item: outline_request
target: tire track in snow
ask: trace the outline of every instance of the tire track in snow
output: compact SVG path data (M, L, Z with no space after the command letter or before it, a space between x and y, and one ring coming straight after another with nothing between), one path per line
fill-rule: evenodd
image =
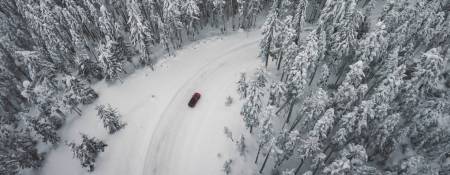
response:
M255 41L248 42L232 49L224 54L214 59L202 67L178 89L166 108L161 115L154 131L150 138L146 138L150 140L148 145L144 165L143 174L147 175L152 174L158 175L166 173L164 171L168 170L170 165L164 164L171 159L169 156L172 149L173 145L169 145L176 139L180 126L183 124L186 117L183 116L183 112L197 112L195 111L185 111L188 108L178 109L176 104L181 102L182 104L186 103L193 90L192 85L200 83L203 78L212 72L216 71L228 61L236 59L237 58L227 59L229 55L245 49L255 45L258 40L253 40Z

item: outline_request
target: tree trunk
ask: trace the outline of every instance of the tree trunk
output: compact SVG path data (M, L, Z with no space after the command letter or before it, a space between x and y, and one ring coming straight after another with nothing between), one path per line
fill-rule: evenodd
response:
M289 110L285 123L289 123L290 117L292 113L294 105L295 105L295 100L293 100L290 105Z
M20 111L20 108L16 107L16 106L13 102L12 103L10 99L7 98L9 97L3 97L3 98L6 103L6 105L10 107L10 109L15 110L13 111L8 111L11 112L16 112Z
M262 146L262 144L260 144L258 148L257 155L256 156L255 163L256 165L259 157L259 156Z
M282 59L284 57L280 56L279 61L278 59L277 70L280 70ZM283 73L284 73L284 72L283 71Z
M314 69L313 73L309 82L308 86L312 86L311 85L315 77L318 67L318 65L316 65Z
M300 172L299 171L301 168L304 162L302 158L301 161L297 168L296 169L294 174L296 175Z
M338 75L334 84L336 85L334 86L337 86L339 81L340 80L342 76L344 71L340 71L338 74Z
M317 172L320 166L320 164L317 164L313 172L313 175L315 175Z
M287 74L285 78L285 82L287 82L289 77L289 74Z
M259 171L260 175L264 169L268 159L269 158L272 147L270 147L268 152L265 158L261 168Z
M300 124L300 119L298 116L294 123L289 130L289 131L293 131L298 124L299 122Z
M278 114L281 110L285 108L289 102L290 101L286 101L276 112L275 114Z

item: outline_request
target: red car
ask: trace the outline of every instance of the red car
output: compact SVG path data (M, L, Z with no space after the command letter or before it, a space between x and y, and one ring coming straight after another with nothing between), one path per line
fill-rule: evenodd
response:
M201 94L197 92L195 93L194 93L190 100L188 104L189 107L193 108L196 104L197 103L201 96Z

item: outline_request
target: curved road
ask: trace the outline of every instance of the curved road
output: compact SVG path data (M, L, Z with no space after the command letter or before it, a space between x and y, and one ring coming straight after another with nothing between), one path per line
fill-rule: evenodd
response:
M222 151L224 136L223 132L224 122L228 116L224 116L220 114L224 107L224 103L226 96L230 95L223 92L235 89L236 85L235 83L239 77L239 73L256 67L260 63L256 57L257 53L257 42L253 41L236 47L225 54L215 59L204 66L178 89L176 94L172 98L168 106L161 115L151 138L146 155L143 174L148 175L152 174L159 175L219 174L220 167L211 164L217 158L217 154ZM194 109L188 108L187 102L195 90L199 92L203 95Z
M253 70L261 63L257 58L257 45L260 35L257 30L249 33L239 32L221 38L217 37L212 37L197 41L178 51L177 56L161 60L154 71L147 69L141 69L130 75L125 79L123 84L116 83L112 85L102 82L95 85L95 90L101 94L94 104L83 107L83 117L77 117L62 128L61 137L68 141L80 141L80 132L103 139L108 145L107 149L97 157L95 175L121 175L125 174L136 175L211 175L222 174L221 170L224 160L235 156L234 145L225 137L222 127L226 126L238 134L243 130L242 120L239 114L240 105L236 104L226 107L224 103L227 96L231 95L237 102L236 85L240 72L248 72ZM60 146L48 154L45 165L37 174L48 175L78 175L89 174L80 165L79 160L74 158L70 149L65 146ZM113 135L108 134L96 116L95 106L99 104L109 104L118 108L128 126ZM194 91L199 91L203 95L195 108L188 108L187 103ZM239 174L250 174L243 172Z

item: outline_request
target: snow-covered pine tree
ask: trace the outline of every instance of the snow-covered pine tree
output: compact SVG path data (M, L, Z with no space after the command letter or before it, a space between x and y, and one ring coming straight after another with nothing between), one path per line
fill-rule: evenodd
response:
M67 30L68 26L64 22L63 17L61 12L62 8L55 3L57 2L38 2L30 4L20 4L23 11L25 17L32 28L36 33L34 34L40 36L35 36L43 45L39 47L47 53L43 54L50 59L49 61L53 63L63 70L66 68L70 68L74 65L74 58L73 60L74 50L71 42L69 30Z
M197 25L199 25L199 20L200 10L197 4L197 0L185 0L180 10L183 12L184 23L186 30L188 36L191 36L191 39L195 39L195 34L198 33Z
M339 158L332 162L329 166L325 167L323 172L326 173L338 175L351 174L375 174L379 173L376 169L368 165L367 162L368 160L366 152L363 146L360 145L350 144L344 150L340 152ZM314 174L319 170L316 167Z
M181 45L182 40L181 35L181 30L183 26L181 19L180 4L181 0L173 0L169 1L163 1L163 9L162 16L160 20L158 25L160 29L159 33L160 37L160 44L161 44L166 47L167 52L170 53L172 49L179 48Z
M99 63L90 59L85 59L87 60L84 60L79 63L79 67L78 70L79 70L78 74L83 78L89 81L95 80L99 80L103 78L103 72L102 68Z
M254 80L253 82L251 82L247 90L247 94L248 93L243 106L242 106L240 114L244 117L243 119L247 128L249 129L250 133L252 133L253 129L254 128L258 126L260 122L258 117L262 109L262 99L264 95L263 91L262 90Z
M104 126L108 131L111 135L112 134L123 128L126 125L119 120L121 116L118 112L117 109L110 107L112 106L108 104L107 106L103 105L98 105L97 108L96 106L97 114L100 118L102 121Z
M308 0L299 0L299 2L298 2L293 15L293 19L292 23L294 24L293 28L295 31L295 35L294 42L299 45L301 32L303 31L303 26L305 22L306 8L307 10L308 4Z
M301 132L308 132L314 127L315 123L327 109L330 104L331 99L325 90L324 90L320 88L317 90L304 100L301 106L298 111L299 113L295 119L289 130L291 131L295 129L299 130ZM302 127L297 127L300 126Z
M317 46L318 48L317 38L315 34L313 34L308 37L308 41L306 45L302 48L303 50L299 52L290 66L288 74L287 73L288 79L286 85L286 90L285 97L286 101L282 108L288 105L288 111L286 119L286 123L289 123L292 112L295 104L297 103L298 99L302 99L302 95L308 94L309 88L308 70L309 70L311 66L315 64L314 61L318 60L318 53Z
M114 46L116 43L107 37L106 43L100 45L99 50L99 54L98 59L102 66L102 71L103 69L106 80L111 81L120 80L120 74L125 73L121 59L117 57L113 53Z
M109 146L102 141L94 137L89 137L85 134L81 134L82 140L81 144L77 145L76 143L68 143L68 146L72 149L74 157L78 158L79 159L82 166L83 167L87 168L89 172L90 172L94 171L95 167L95 162L100 152L103 152L106 146Z
M20 84L19 80L15 79L13 73L11 72L0 64L0 97L2 102L0 104L0 113L2 113L5 117L6 118L12 118L12 114L16 112L18 112L23 108L18 104L25 102L26 102L26 98L21 94L21 91L17 85Z
M8 125L3 123L0 127L0 165L0 174L17 174L26 168L39 168L43 163L44 155L38 152L36 148L37 142L31 135L30 131L23 129L19 129L12 125Z
M26 70L28 74L32 80L37 81L44 76L51 76L55 74L56 70L56 68L54 64L46 59L42 58L42 56L36 51L18 51L20 52L16 52L17 56L23 59L24 63L26 66Z
M131 44L139 51L141 64L146 65L153 65L154 63L151 57L149 47L150 43L153 43L153 38L147 25L143 18L142 13L139 6L142 5L135 0L127 0L127 9L129 18L127 22L130 27L130 36Z
M77 78L73 76L68 76L67 75L65 84L66 82L67 89L72 90L74 94L74 96L75 94L82 104L91 104L98 96L98 94L85 82L81 79Z
M247 90L248 86L249 86L247 81L246 79L246 75L245 73L241 73L240 76L240 78L238 82L237 81L238 87L238 89L237 90L240 95L241 100L242 98L246 98L247 96Z
M240 23L239 27L246 30L249 29L255 25L257 13L258 14L262 8L262 2L259 0L237 0L239 12Z
M226 32L227 28L227 20L226 9L227 1L223 0L213 0L214 12L216 18L214 21L215 25L219 27L222 33ZM228 2L230 2L229 0ZM223 24L220 24L221 23Z
M104 36L106 37L104 38L115 39L117 38L117 30L116 32L117 27L113 20L113 18L111 14L104 4L102 5L99 10L101 15L102 16L98 17L99 22L100 26L99 27Z
M273 146L273 155L275 164L274 166L275 168L280 166L283 162L287 160L294 155L297 146L299 142L300 138L299 132L295 130L290 132L287 130L283 130L283 131L275 136Z
M298 147L296 150L297 156L297 158L299 161L294 174L298 174L300 170L308 159L321 152L321 147L320 149L321 143L320 145L319 140L317 137L313 136L309 135L311 136L302 137L299 142Z
M268 103L269 105L279 107L284 93L285 93L286 89L285 84L281 82L275 82L271 84L269 90L269 101Z
M272 7L267 19L264 24L262 28L262 32L263 36L264 36L259 45L260 45L260 55L265 61L265 65L267 68L269 60L269 56L273 55L272 51L273 51L275 36L280 29L281 22L279 19L280 8L281 4L281 0L274 0Z
M265 70L261 68L260 68L256 71L255 75L256 79L255 81L258 87L260 88L264 88L266 86L268 79L267 81L267 77L266 73L267 74Z
M257 139L259 146L258 144L258 149L257 154L255 159L255 163L257 163L261 150L266 149L267 146L270 145L274 137L274 130L272 121L274 117L276 117L275 111L274 107L270 106L267 106L263 111L261 115L262 121L260 126L259 124L259 128L258 139Z
M41 138L43 142L48 143L55 145L59 143L61 139L56 132L56 128L55 127L46 117L42 116L32 116L28 115L26 121L28 126L34 130Z
M284 61L285 57L288 57L288 59L292 59L289 57L291 53L288 49L290 49L293 47L290 45L296 45L295 43L295 39L296 37L294 29L293 30L292 16L286 16L284 20L282 22L280 28L279 26L279 31L275 36L273 44L272 54L273 58L277 60L277 69L278 71L281 67L283 61Z

